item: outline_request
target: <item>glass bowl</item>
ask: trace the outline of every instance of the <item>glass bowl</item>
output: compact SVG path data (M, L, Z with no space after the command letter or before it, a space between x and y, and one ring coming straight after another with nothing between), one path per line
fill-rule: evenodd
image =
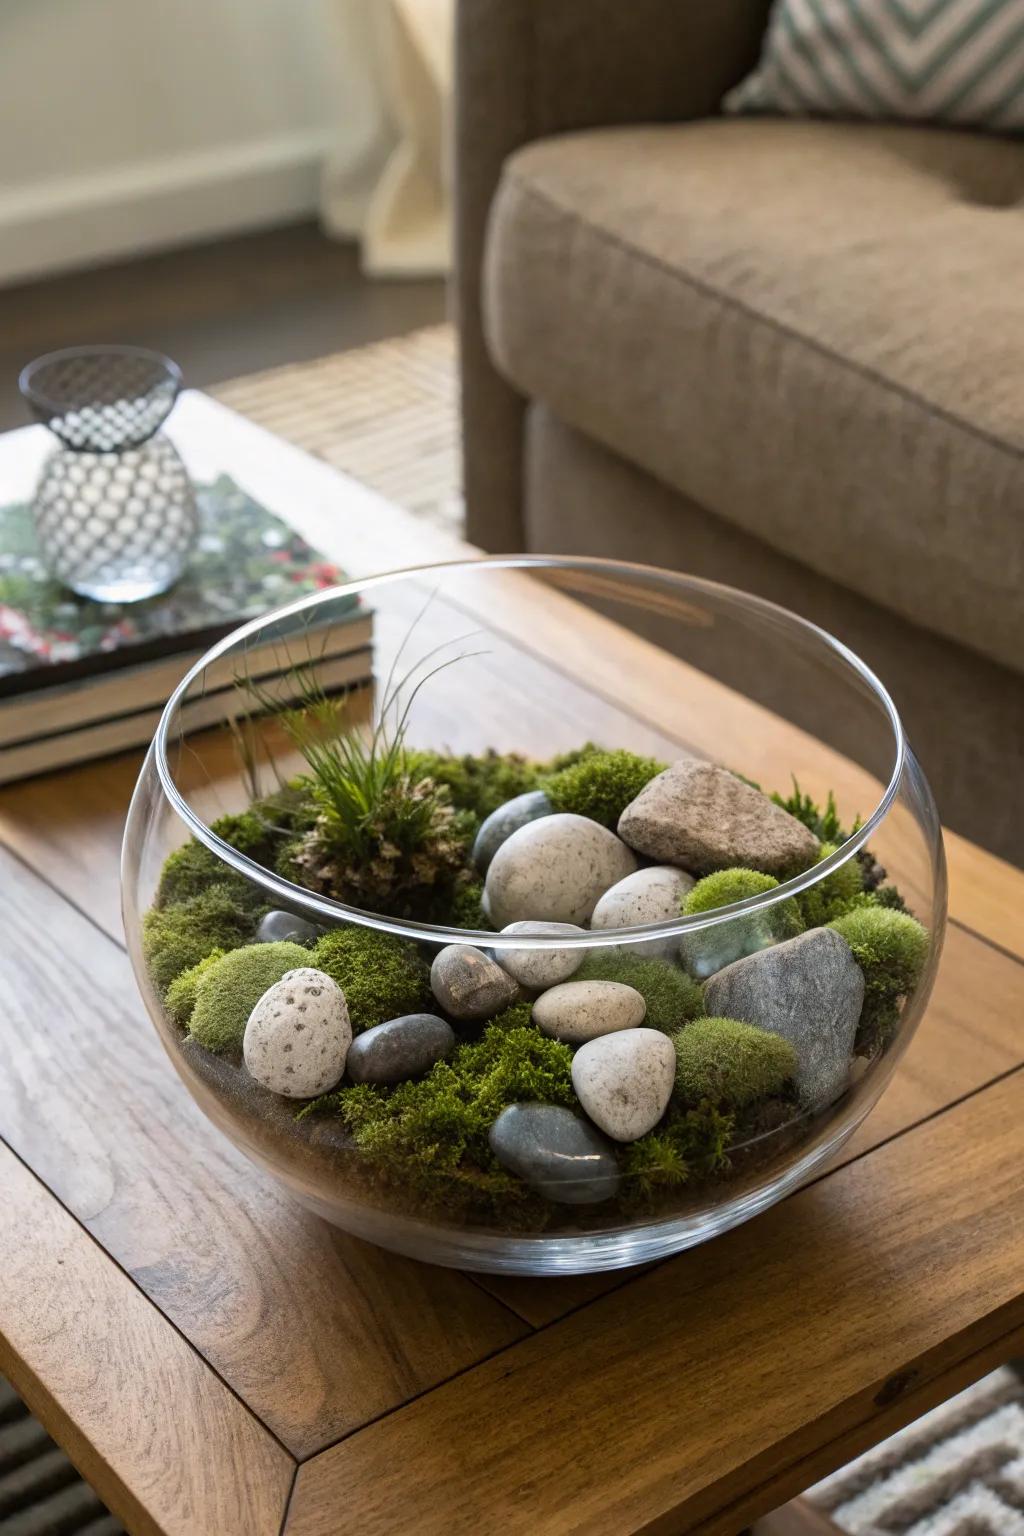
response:
M182 1081L216 1126L311 1209L356 1235L424 1260L499 1272L577 1273L645 1262L712 1237L780 1200L839 1149L882 1093L924 1010L938 960L945 918L945 869L936 807L885 687L845 646L797 616L738 590L652 568L583 558L505 557L418 568L323 591L235 631L192 668L167 705L132 798L123 851L123 910L131 957L149 1013ZM720 657L735 686L714 682L700 666Z

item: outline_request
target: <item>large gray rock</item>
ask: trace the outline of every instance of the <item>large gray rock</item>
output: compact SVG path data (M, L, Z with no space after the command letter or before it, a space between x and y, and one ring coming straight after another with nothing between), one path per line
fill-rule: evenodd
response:
M721 767L694 760L680 760L652 779L623 812L618 823L619 835L636 851L682 867L700 875L737 864L782 878L812 865L820 844L807 827L764 795Z
M803 1104L816 1111L834 1102L847 1087L856 1031L864 996L864 977L846 941L831 928L819 928L736 961L715 974L705 985L706 1014L739 1019L775 1033L791 1043L799 1056L796 1083Z
M535 820L552 814L552 805L543 791L529 791L513 798L499 806L483 821L476 835L472 852L473 861L480 873L485 875L498 848L519 828Z
M347 1074L353 1082L389 1085L405 1081L426 1072L449 1052L455 1044L455 1034L448 1022L435 1015L419 1013L402 1016L376 1025L356 1036L349 1048L346 1064Z
M498 849L487 872L485 894L490 920L501 930L515 921L536 920L579 924L588 921L601 894L638 867L634 854L615 834L591 819L568 813L557 813L518 828Z
M570 947L495 949L493 958L524 987L534 990L542 990L567 980L582 964L586 952L582 947ZM509 924L501 931L505 934L521 932L533 935L581 934L585 931L577 924L553 922L532 922L528 920Z
M567 981L544 992L533 1005L531 1018L542 1033L568 1044L577 1045L602 1035L641 1026L646 1013L646 1004L643 996L634 988L626 984L603 980Z
M672 1039L659 1031L643 1027L603 1035L582 1045L574 1055L571 1072L573 1087L587 1115L607 1134L618 1142L630 1142L644 1135L656 1125L666 1111L675 1082L676 1052Z
M592 914L591 929L604 929L637 926L677 919L681 916L682 901L695 884L694 878L683 870L670 865L656 865L639 869L618 882L601 896ZM670 937L651 941L631 948L634 955L675 958L676 940Z
M479 1020L489 1018L515 1002L519 996L519 987L515 980L491 958L473 946L457 944L444 947L434 958L431 969L430 982L434 996L448 1014L459 1020Z
M561 1106L525 1103L508 1106L498 1117L489 1131L489 1144L499 1162L553 1202L574 1205L593 1204L612 1198L618 1191L620 1175L613 1148L596 1129Z

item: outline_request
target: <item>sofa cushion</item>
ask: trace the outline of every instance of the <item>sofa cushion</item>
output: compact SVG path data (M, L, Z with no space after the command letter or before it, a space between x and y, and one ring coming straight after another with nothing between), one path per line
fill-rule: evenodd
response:
M493 206L485 274L485 325L496 365L518 389L696 501L820 572L924 625L1024 670L1024 654L1024 144L937 129L805 122L716 120L662 128L601 131L538 142L511 157Z

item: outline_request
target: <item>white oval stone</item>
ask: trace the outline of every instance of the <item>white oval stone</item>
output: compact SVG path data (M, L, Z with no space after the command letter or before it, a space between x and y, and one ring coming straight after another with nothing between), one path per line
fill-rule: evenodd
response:
M534 990L543 990L565 981L572 976L582 963L586 951L581 947L563 947L531 948L494 950L494 958L519 984ZM503 929L503 933L529 933L533 935L581 934L585 931L579 925L559 922L533 922L526 920L511 923Z
M588 921L599 898L611 886L637 868L636 856L616 835L595 821L570 813L558 813L530 823L515 831L495 853L486 877L485 892L490 919L501 929L513 922L531 919L579 924Z
M601 1036L582 1045L573 1058L571 1073L574 1090L588 1116L615 1141L628 1142L638 1139L652 1129L665 1114L675 1082L676 1054L672 1041L664 1034L650 1028L638 1028Z
M344 992L329 975L310 966L290 971L262 995L249 1016L243 1039L244 1064L253 1078L271 1091L292 1098L312 1098L333 1088L343 1075L352 1033Z
M568 981L550 988L533 1005L532 1018L542 1033L569 1044L579 1044L613 1032L635 1028L642 1024L646 1013L646 1002L635 988L622 983L600 980Z
M599 899L591 918L591 928L602 929L636 926L666 921L681 917L682 900L695 885L694 877L674 866L659 865L639 869L614 885ZM677 941L670 937L651 941L635 948L635 952L647 956L657 954L674 959Z

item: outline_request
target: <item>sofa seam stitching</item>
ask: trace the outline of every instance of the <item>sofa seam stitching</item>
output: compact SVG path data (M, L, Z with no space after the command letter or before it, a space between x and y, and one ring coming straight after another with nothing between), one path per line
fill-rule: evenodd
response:
M803 345L839 368L877 385L894 395L962 431L968 436L998 450L1014 461L1024 458L1024 447L1019 448L970 423L952 412L868 366L843 356L826 345L770 315L762 313L743 300L720 290L710 283L627 241L606 227L582 216L577 210L567 207L545 189L540 189L506 168L504 179L521 194L531 197L580 227L590 231L607 245L691 289L705 298L709 298L773 331L788 341Z

